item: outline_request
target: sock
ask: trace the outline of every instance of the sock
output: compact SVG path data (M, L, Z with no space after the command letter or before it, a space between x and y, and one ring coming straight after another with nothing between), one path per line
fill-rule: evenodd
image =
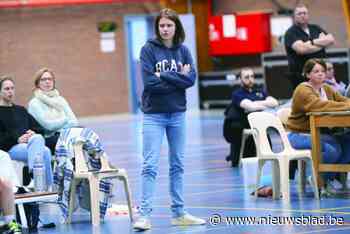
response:
M15 219L14 215L7 215L3 217L5 218L4 219L5 223L9 223L14 220L15 220Z

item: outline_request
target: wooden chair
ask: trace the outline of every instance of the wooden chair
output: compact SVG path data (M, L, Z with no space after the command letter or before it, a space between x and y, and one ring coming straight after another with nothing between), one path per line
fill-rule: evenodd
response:
M84 140L77 140L73 145L74 156L75 164L75 169L72 182L71 183L70 201L69 206L69 212L68 216L67 223L70 223L74 207L76 188L77 183L81 180L87 179L89 183L90 193L90 201L92 224L95 225L100 225L99 190L99 181L103 179L117 178L123 182L128 206L130 220L133 221L132 205L130 192L129 187L127 174L125 169L117 168L112 167L108 162L105 154L100 156L101 164L101 169L96 171L88 169L87 164L83 151Z

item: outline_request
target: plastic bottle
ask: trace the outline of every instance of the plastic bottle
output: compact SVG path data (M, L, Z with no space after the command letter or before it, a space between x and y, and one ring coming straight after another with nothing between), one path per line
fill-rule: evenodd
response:
M43 156L41 154L37 154L35 157L34 161L33 170L34 184L34 188L36 192L42 192L46 191L46 183L45 172L45 168L43 160Z

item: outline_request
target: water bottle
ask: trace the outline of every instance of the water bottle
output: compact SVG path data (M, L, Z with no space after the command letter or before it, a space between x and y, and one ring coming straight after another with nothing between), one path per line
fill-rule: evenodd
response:
M34 161L33 170L34 184L34 188L36 192L42 192L46 191L46 183L45 172L45 168L43 160L43 156L41 154L37 154L35 157Z

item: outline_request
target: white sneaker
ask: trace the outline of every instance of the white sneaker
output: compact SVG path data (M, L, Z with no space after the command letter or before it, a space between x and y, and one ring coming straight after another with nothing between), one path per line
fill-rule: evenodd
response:
M34 179L31 179L30 183L25 187L31 191L34 191L35 190L34 187Z
M142 231L151 229L151 223L149 219L144 217L141 217L137 219L133 224L133 228L139 230L141 230Z
M195 225L202 225L206 224L206 221L204 219L198 218L189 214L186 214L182 216L177 218L174 218L171 220L171 224L174 225L180 226Z

